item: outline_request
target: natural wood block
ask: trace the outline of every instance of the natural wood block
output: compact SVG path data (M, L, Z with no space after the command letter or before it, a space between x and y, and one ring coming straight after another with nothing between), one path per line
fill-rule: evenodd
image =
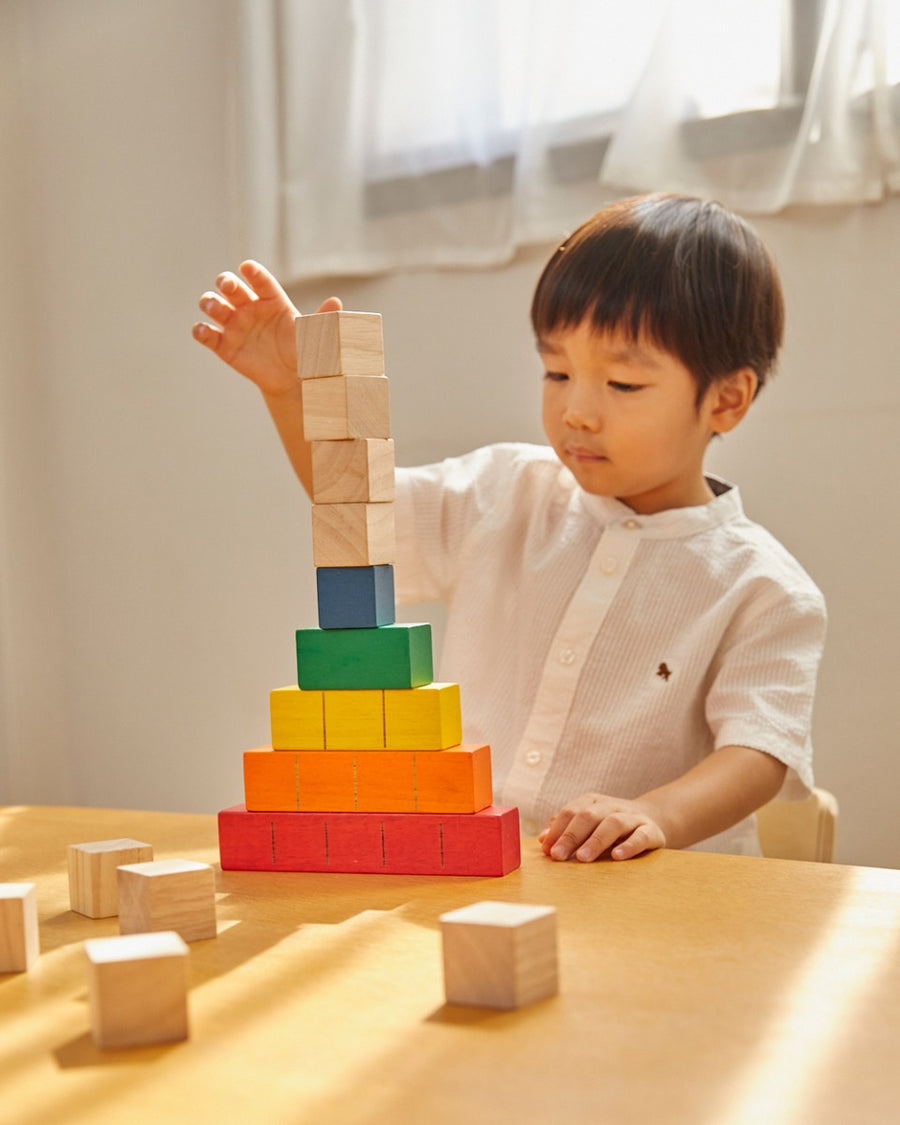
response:
M314 504L312 510L313 559L316 567L363 566L393 563L395 551L394 503Z
M313 501L319 504L392 502L395 495L395 464L394 443L392 439L358 438L339 441L313 441L312 446L312 469Z
M316 569L319 628L323 629L344 628L371 628L395 623L394 573L392 564L374 566L354 567L321 567Z
M473 813L490 805L492 797L489 745L463 745L441 751L406 751L366 750L286 751L263 747L246 751L243 758L245 806L252 811L291 811Z
M318 690L306 691L294 685L273 689L270 693L270 715L272 746L278 750L325 749L325 713L323 692Z
M253 812L242 805L220 811L218 819L220 859L223 870L305 871L500 877L519 867L521 860L518 809L491 806L475 814L292 812Z
M298 363L298 374L301 379L340 375L378 376L384 374L384 357L382 319L380 314L342 310L299 316L295 319Z
M304 380L301 384L304 436L306 441L360 438L387 438L391 436L389 380L385 377L377 377L348 375Z
M118 871L119 920L121 934L174 930L187 942L215 937L217 933L214 872L210 865L182 859L169 859L121 866Z
M0 883L0 973L21 972L29 970L39 956L39 934L36 891L35 884L30 882L15 883Z
M504 1009L514 1009L555 994L558 990L556 910L552 907L500 902L483 901L440 915L446 1002Z
M427 623L398 623L376 628L327 630L301 628L296 634L298 685L306 690L320 689L349 690L380 688L391 689L416 687L433 681L431 626Z
M384 710L385 748L392 749L439 750L458 745L462 739L462 726L459 685L455 683L432 683L415 688L384 691Z
M123 865L153 860L153 845L128 838L121 838L76 844L68 846L68 872L70 909L91 918L114 917L118 912L117 867Z
M379 690L333 691L323 691L325 715L325 747L330 750L371 750L384 749L385 732L384 721L384 693Z
M88 986L93 1042L101 1048L122 1047L179 1041L188 1038L187 988L188 984L188 947L177 933L165 931L87 940L84 944L88 967Z

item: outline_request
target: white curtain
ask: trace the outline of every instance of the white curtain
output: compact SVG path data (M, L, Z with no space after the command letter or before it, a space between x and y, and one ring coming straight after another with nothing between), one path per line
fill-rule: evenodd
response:
M793 204L872 202L900 189L900 9L895 0L494 0L240 0L238 25L241 176L238 218L241 249L270 263L287 282L318 275L370 273L423 266L483 266L506 262L520 245L553 241L610 199L633 191L680 190L710 196L746 213L773 213Z

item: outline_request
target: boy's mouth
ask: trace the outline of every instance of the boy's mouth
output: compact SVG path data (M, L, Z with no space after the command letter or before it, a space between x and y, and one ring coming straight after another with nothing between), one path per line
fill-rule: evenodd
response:
M576 461L587 463L607 461L608 457L602 453L587 448L579 445L567 445L566 451L571 458Z

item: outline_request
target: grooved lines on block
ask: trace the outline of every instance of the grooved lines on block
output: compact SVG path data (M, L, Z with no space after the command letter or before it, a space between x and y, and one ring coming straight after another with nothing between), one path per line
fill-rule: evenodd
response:
M244 752L244 781L246 806L251 811L442 812L476 812L491 804L490 748L486 745L457 746L443 751L291 751L260 748Z

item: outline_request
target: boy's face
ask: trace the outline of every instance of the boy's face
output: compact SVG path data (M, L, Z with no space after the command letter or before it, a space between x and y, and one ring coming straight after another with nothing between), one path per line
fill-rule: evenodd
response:
M621 333L598 333L587 320L577 327L562 329L536 342L546 370L543 397L543 428L552 447L586 492L618 498L640 514L707 503L713 495L703 475L703 460L711 434L726 427L719 422L720 388L715 384L697 406L697 387L687 368L671 354L643 341L637 345Z

